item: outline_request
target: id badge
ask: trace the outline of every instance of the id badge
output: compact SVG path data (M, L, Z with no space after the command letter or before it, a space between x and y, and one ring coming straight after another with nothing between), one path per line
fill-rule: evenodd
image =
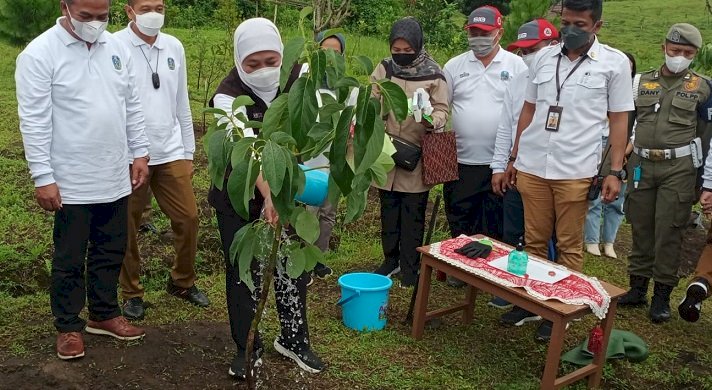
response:
M545 126L545 130L553 132L558 132L560 126L561 118L563 111L563 107L557 106L550 106L547 116L546 124Z

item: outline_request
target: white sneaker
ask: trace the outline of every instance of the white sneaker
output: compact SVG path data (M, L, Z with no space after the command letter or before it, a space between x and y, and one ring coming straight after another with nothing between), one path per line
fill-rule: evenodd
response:
M599 246L596 242L596 244L592 244L586 243L585 246L585 251L595 256L601 256L601 254Z
M610 258L617 259L617 255L614 249L613 243L604 243L603 247L604 251L604 255Z

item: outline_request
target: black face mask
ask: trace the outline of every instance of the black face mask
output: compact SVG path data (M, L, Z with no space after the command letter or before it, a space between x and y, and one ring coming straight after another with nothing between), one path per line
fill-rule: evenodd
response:
M416 59L418 55L419 54L413 53L392 53L392 57L394 62L398 65L401 66L407 66L413 63Z
M565 47L569 50L576 50L584 46L589 42L591 37L591 33L580 28L575 26L567 26L561 29L562 39Z

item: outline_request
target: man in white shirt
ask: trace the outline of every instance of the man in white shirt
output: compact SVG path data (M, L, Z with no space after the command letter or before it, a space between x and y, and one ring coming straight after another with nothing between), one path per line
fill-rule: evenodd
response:
M167 292L200 307L209 306L209 299L195 285L196 275L194 267L197 249L198 215L195 196L192 188L193 160L195 141L187 85L187 66L183 45L173 36L160 32L164 21L165 5L163 0L127 0L126 11L131 21L127 27L114 35L128 48L134 62L137 76L137 84L146 119L146 131L151 145L148 181L149 185L134 192L129 199L129 236L126 256L121 270L120 283L124 300L123 313L129 319L136 320L144 317L144 289L140 281L141 261L137 243L137 235L143 211L149 199L149 186L161 209L170 219L175 238L175 256L172 269L167 282Z
M527 251L539 257L547 257L547 243L555 227L560 263L576 271L583 269L583 227L588 204L587 195L592 179L596 175L601 148L602 124L610 118L611 171L602 173L606 176L602 186L603 201L609 203L617 198L624 175L622 169L627 137L628 111L633 110L633 101L629 60L622 52L599 43L596 34L601 28L602 0L564 0L561 23L563 44L541 50L537 55L530 69L530 79L518 127L522 133L512 152L514 166L510 163L507 174L511 185L516 184L523 200L525 213L525 234ZM551 333L551 322L544 322L536 338L547 341Z
M444 184L445 205L452 236L482 233L498 239L502 237L502 198L493 193L491 186L492 171L490 167L493 159L497 129L500 122L505 90L513 80L526 70L526 66L520 57L501 48L499 44L503 33L501 13L495 8L487 5L473 11L469 16L466 28L469 38L470 50L448 61L443 70L447 81L452 109L453 127L456 134L460 180Z
M63 15L54 26L32 41L18 57L15 77L21 133L38 203L45 210L55 212L54 231L54 251L51 275L50 300L58 334L56 348L59 359L72 359L84 356L84 346L81 331L110 336L123 340L134 340L144 336L144 331L129 324L122 315L117 299L117 282L126 247L128 194L144 185L148 171L148 142L144 130L144 118L135 82L133 63L125 47L111 34L104 32L109 16L110 0L64 0L60 3ZM86 299L89 303L89 323L79 317Z

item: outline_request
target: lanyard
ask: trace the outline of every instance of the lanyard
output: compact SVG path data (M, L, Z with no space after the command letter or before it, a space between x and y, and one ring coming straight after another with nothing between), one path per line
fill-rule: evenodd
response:
M587 54L584 54L581 58L571 70L566 77L563 82L560 82L560 78L559 74L562 55L560 54L558 58L556 70L556 83L557 91L556 106L559 106L560 97L562 89L565 83L573 74L577 70L587 57Z

